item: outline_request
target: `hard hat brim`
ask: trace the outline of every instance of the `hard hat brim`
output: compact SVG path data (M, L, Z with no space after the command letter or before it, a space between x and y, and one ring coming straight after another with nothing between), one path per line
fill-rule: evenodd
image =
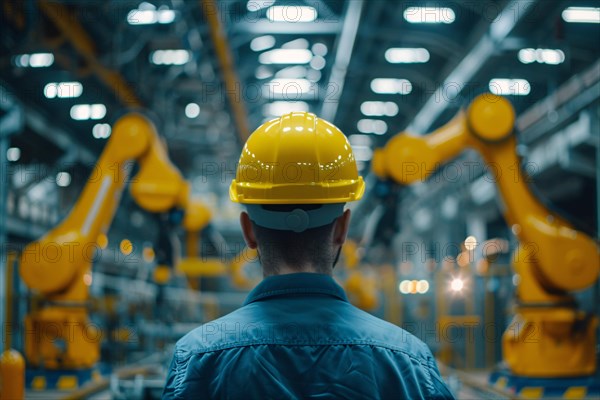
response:
M230 186L229 192L230 198L233 202L245 204L319 204L342 203L356 201L361 199L365 190L365 183L361 176L356 179L350 180L316 183L309 185L305 184L277 184L255 183L239 183L234 179Z

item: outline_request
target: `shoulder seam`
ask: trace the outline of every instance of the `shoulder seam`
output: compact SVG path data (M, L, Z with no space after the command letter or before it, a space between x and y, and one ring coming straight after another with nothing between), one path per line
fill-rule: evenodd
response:
M263 345L272 345L288 347L323 346L343 345L350 346L371 346L403 354L427 368L428 370L432 368L428 359L427 355L420 357L405 350L395 346L376 341L361 340L349 341L344 341L335 340L327 342L301 342L291 343L276 341L250 341L233 343L222 345L208 347L205 349L186 350L188 359L193 355L200 355L232 349L236 348L258 346Z

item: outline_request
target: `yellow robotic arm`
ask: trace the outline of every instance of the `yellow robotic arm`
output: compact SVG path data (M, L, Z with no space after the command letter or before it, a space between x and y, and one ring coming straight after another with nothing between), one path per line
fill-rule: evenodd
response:
M185 209L189 202L190 188L176 167L169 161L165 146L160 140L152 123L141 114L131 113L118 120L107 144L73 209L63 222L39 240L28 245L21 254L20 273L27 286L43 295L46 305L27 317L28 332L45 332L52 327L61 327L59 338L48 338L43 334L26 337L26 354L30 364L54 368L78 368L91 366L98 360L100 335L90 332L85 302L88 298L88 287L91 283L90 271L99 236L107 231L118 206L122 190L129 178L129 166L135 160L140 166L138 174L131 179L131 193L136 202L144 209L154 213L166 212L175 207Z
M84 189L73 209L63 222L39 240L30 244L23 250L20 273L27 286L46 295L54 295L67 300L84 300L88 297L82 277L88 270L99 235L108 229L119 203L121 192L129 177L128 164L135 160L140 164L140 172L131 180L131 193L137 203L143 208L151 212L164 212L176 206L185 206L189 195L189 187L179 172L169 161L166 152L151 122L140 114L129 114L120 119L114 126L113 132Z
M527 184L528 177L521 172L514 131L515 114L512 105L505 98L487 93L477 97L465 111L461 111L453 120L432 133L419 137L401 133L392 138L384 148L376 151L372 167L375 174L383 178L389 177L402 185L424 180L443 163L452 159L469 147L478 151L492 172L505 205L504 216L520 242L513 259L515 270L520 274L521 282L517 288L519 311L515 320L503 338L505 358L514 373L532 376L569 376L591 374L595 369L595 340L593 323L587 324L580 336L574 337L574 328L586 318L572 307L573 301L568 292L589 287L597 280L600 269L600 256L598 247L592 238L574 228L571 224L542 205L532 194ZM536 335L535 343L524 339L534 331Z
M206 227L210 221L211 216L211 212L204 204L196 200L191 201L183 221L183 227L185 231L185 256L180 261L177 266L177 270L187 276L189 287L195 290L199 290L199 277L220 276L227 274L227 265L217 258L210 258L206 259L201 257L200 240L200 231Z

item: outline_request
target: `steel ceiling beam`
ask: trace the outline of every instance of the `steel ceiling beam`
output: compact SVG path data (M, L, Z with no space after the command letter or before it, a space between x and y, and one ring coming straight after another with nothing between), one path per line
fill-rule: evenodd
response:
M62 4L45 0L40 0L39 3L40 10L49 18L61 33L71 44L76 51L87 63L92 72L97 76L99 80L109 88L124 106L131 107L141 107L142 103L120 73L105 66L100 62L96 54L94 43L86 31L75 17L73 13Z
M225 85L226 93L234 118L240 140L243 145L249 135L248 119L240 82L237 75L227 37L222 25L218 8L214 0L200 0L203 13L209 25L209 31L211 39L213 43Z
M444 81L429 98L410 124L406 130L415 133L426 133L435 121L447 108L450 102L444 92L450 84L456 87L464 86L479 71L517 24L538 0L532 0L525 2L521 0L512 0L502 10L498 16L490 25L479 40L463 58L459 64L449 73Z
M325 96L320 116L325 119L333 122L335 118L343 90L345 79L355 43L363 7L363 0L349 1L344 19L342 29L337 46L335 58L331 73L329 82L325 90L332 90L331 96Z

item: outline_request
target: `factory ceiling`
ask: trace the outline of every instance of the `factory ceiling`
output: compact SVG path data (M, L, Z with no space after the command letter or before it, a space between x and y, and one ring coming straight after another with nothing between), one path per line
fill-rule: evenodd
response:
M567 7L598 6L592 0L467 1L300 0L148 1L43 1L3 1L0 78L39 119L14 141L22 148L21 163L34 162L52 165L65 160L86 164L102 151L115 120L131 108L141 109L153 117L175 163L194 184L195 192L217 193L217 202L224 197L243 139L262 122L291 109L310 111L329 119L350 136L363 172L367 173L373 148L384 144L390 136L406 128L419 134L441 125L477 94L490 90L509 95L519 113L545 97L572 76L594 63L600 52L597 24L573 23Z

